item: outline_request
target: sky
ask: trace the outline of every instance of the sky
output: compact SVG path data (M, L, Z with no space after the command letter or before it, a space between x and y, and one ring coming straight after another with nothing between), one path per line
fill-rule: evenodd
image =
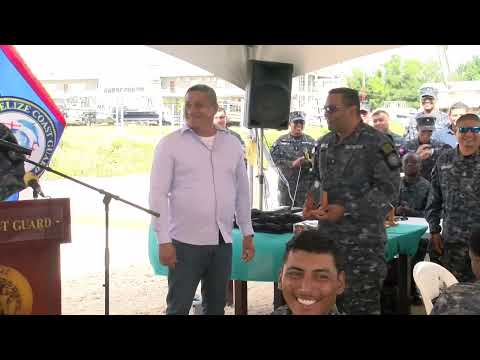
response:
M149 47L141 45L17 45L16 48L33 73L40 79L54 75L79 77L100 75L114 77L131 78L146 77L150 66L154 65L164 75L208 75L209 73L195 66ZM351 73L352 68L361 68L367 73L372 73L395 53L405 58L414 58L424 62L434 59L439 60L439 53L438 46L428 45L416 45L414 46L406 46L356 59L328 68L329 72L346 75ZM455 70L458 65L469 60L475 55L480 56L480 45L448 45L447 56L451 71Z

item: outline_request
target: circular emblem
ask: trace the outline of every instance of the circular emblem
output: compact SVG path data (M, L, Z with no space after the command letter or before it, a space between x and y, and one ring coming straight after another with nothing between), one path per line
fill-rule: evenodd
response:
M57 130L54 123L49 114L33 102L21 98L13 97L0 97L0 122L11 129L20 146L33 150L29 159L45 166L49 164L57 142ZM25 172L32 171L34 175L39 176L44 170L39 167L25 162Z
M13 268L1 265L0 266L0 315L28 315L32 313L33 299L33 295L31 287L27 279L18 271Z

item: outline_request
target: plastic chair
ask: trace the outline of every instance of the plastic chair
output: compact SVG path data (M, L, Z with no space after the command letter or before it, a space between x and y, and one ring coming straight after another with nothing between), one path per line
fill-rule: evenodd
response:
M452 285L458 283L458 281L453 274L443 267L435 263L423 261L424 262L418 262L414 267L413 272L413 276L415 283L419 290L426 310L426 314L429 315L433 308L432 299L434 299L440 295L440 291L451 286Z

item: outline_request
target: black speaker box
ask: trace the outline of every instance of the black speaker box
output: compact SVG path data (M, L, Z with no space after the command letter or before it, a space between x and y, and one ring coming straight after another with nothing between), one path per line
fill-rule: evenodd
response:
M249 60L248 67L249 81L247 85L246 94L246 109L244 121L244 126L249 128L284 129L288 128L291 98L292 79L293 71L293 64L253 60Z

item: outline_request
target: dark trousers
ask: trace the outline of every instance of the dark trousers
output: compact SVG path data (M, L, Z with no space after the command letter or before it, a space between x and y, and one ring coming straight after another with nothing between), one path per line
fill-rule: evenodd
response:
M197 288L200 281L202 281L201 289L203 313L207 315L223 315L225 306L227 285L231 275L232 255L232 245L224 242L221 236L219 245L209 245L201 246L188 244L173 240L172 242L176 250L177 263L173 269L169 268L168 283L167 306L167 315L188 315Z

